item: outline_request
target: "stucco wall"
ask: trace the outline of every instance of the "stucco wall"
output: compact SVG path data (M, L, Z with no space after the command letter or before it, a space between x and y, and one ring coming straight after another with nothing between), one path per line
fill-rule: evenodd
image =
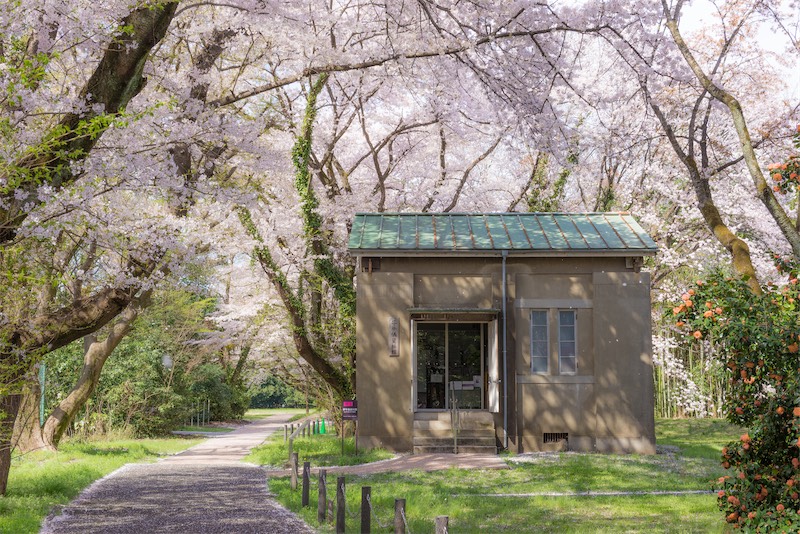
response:
M595 295L595 377L597 389L596 412L597 420L595 448L602 452L630 452L655 453L655 433L653 415L654 400L652 362L650 303L650 278L648 273L601 273L594 273Z
M413 414L411 408L412 365L410 324L407 311L413 304L413 273L380 272L359 276L357 290L357 335L356 362L357 396L359 403L359 446L370 447L381 446L396 450L410 450L411 440ZM399 355L395 357L389 355L389 320L393 316L399 321Z
M624 258L511 258L507 261L508 325L508 433L510 450L542 450L552 447L541 442L544 433L569 433L569 444L572 449L629 452L654 452L653 397L650 326L649 275L628 270ZM383 258L380 272L358 274L357 391L359 402L359 446L383 445L396 450L410 450L413 419L411 400L413 377L410 308L502 308L501 259L497 257L477 258ZM578 371L573 375L558 375L557 329L550 329L550 375L535 375L530 372L530 309L547 309L554 325L559 309L576 309L578 325ZM399 357L388 355L388 327L390 316L399 319ZM503 414L495 414L499 440L502 436Z

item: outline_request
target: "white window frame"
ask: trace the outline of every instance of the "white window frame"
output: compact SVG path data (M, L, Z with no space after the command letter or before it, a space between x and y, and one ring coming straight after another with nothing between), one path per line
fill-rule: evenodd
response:
M578 319L576 310L558 310L558 347L559 369L559 374L566 375L573 375L577 374L578 368L578 341L577 337L578 331ZM566 326L572 326L572 339L562 339L562 329ZM572 315L572 325L562 325L562 314L567 313ZM574 369L564 371L564 360L568 359L574 360ZM566 356L564 354L565 345L572 343L572 355Z
M550 374L550 325L549 310L545 309L536 309L530 311L530 350L531 360L530 365L532 374ZM544 326L544 331L545 335L544 340L534 338L534 331L537 326ZM537 354L534 348L536 343L544 341L544 354ZM534 314L543 314L545 320L544 324L534 322ZM544 358L545 368L537 370L534 364L536 360L540 361Z

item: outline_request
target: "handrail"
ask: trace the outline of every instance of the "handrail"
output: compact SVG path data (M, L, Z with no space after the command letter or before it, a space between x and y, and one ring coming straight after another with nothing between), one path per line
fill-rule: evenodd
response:
M450 405L451 425L453 431L454 445L454 454L458 454L458 437L460 426L460 412L458 408L458 401L455 396L455 389L452 381L450 383L451 401Z

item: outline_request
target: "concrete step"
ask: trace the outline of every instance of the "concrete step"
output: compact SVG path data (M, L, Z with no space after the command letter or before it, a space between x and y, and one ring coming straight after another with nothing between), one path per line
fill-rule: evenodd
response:
M424 420L422 421L413 421L413 428L415 431L438 430L448 430L452 428L451 421L431 420ZM494 426L493 422L472 421L466 421L462 420L460 426L462 430L483 430L494 433Z
M485 411L478 411L464 410L459 412L460 418L462 421L467 421L484 422L492 425L494 420L493 414ZM436 421L434 420L450 422L451 418L451 411L435 411L425 412L421 411L414 414L414 421Z
M452 442L449 446L436 446L432 445L426 446L414 446L412 451L416 454L428 453L439 454L445 454L455 452ZM463 446L459 444L458 449L459 453L489 454L493 455L497 454L497 450L496 446L473 446L467 445Z
M419 429L414 429L412 436L414 436L437 438L448 438L452 439L453 435L452 429L447 428L445 429L427 429L423 430ZM461 429L458 436L481 437L494 437L495 433L494 429Z
M418 453L453 453L454 449L451 416L449 410L439 412L418 412L414 414L413 429L413 452ZM459 416L460 422L459 429L458 452L465 453L497 454L494 421L493 414L483 411L460 411Z
M464 445L485 446L492 447L496 445L496 440L494 435L488 436L462 436L460 434L458 440L459 446ZM443 446L452 445L454 441L452 437L447 438L435 437L429 437L413 436L413 446Z

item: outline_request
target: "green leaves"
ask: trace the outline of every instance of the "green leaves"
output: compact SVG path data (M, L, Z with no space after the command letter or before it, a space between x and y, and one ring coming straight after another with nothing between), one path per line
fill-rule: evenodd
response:
M760 296L752 292L744 279L728 278L717 272L682 295L682 303L672 309L678 325L697 340L706 340L716 344L731 384L731 393L725 401L725 411L728 421L747 427L750 431L723 449L722 465L734 473L719 480L718 503L728 522L743 527L776 528L800 532L800 520L796 512L800 504L800 495L795 489L800 476L800 344L799 284L796 277L797 269L795 260L780 260L777 270L789 274L788 283L780 286L770 283Z

